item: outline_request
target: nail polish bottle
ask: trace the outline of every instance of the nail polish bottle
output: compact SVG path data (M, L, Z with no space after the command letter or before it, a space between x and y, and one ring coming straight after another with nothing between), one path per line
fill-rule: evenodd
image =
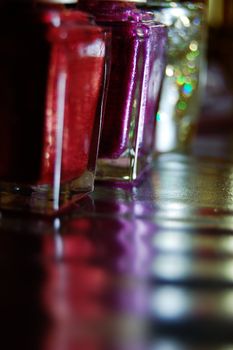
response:
M186 151L190 148L197 124L200 110L200 104L206 77L206 63L205 58L206 36L206 1L200 0L149 0L147 4L141 7L150 11L154 14L154 19L168 26L168 38L167 61L163 86L157 119L157 124L155 140L155 148L157 152Z
M108 85L106 106L100 143L100 150L97 169L97 179L118 182L129 183L139 179L143 172L151 165L154 139L155 119L155 112L158 101L164 66L164 50L166 39L166 29L164 25L155 23L149 13L135 8L138 1L110 0L80 0L79 7L95 15L98 24L111 28L112 34L111 63L109 85Z
M53 214L92 190L100 131L102 103L102 94L104 87L106 64L106 50L109 39L108 32L95 24L92 17L84 12L66 9L65 4L73 4L76 0L38 0L34 2L22 0L7 3L1 7L0 36L0 73L1 77L0 98L0 207L5 209L26 210L37 213Z

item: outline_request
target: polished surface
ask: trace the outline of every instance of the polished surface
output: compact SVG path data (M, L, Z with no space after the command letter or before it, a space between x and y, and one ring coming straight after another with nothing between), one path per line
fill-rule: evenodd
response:
M1 345L3 349L12 349L22 343L24 349L67 350L181 350L186 349L229 350L233 341L232 327L233 323L233 165L231 159L232 145L227 138L205 138L197 139L193 156L173 154L160 156L155 162L154 170L136 187L130 189L118 187L97 186L95 193L75 206L62 217L46 220L40 217L17 216L3 211L0 222L0 271L1 275L0 304L2 327ZM217 142L218 156L214 156L214 146Z

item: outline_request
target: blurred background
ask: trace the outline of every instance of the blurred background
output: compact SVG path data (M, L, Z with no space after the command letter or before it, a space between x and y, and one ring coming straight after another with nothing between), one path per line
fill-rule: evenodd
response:
M207 132L219 132L221 128L225 132L231 132L233 120L233 67L232 63L233 41L233 0L209 0L208 4L208 22L209 26L208 41L208 76L206 93L205 93L203 101L202 117L200 120L200 130Z

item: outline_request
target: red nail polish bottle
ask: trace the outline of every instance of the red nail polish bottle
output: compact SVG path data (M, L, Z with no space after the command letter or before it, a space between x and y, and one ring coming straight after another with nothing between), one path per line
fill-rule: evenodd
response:
M1 76L0 99L0 208L27 209L32 212L47 213L56 212L93 189L94 174L100 128L102 104L102 91L104 87L106 59L106 48L110 35L94 23L93 18L84 12L68 9L65 5L74 3L78 0L38 0L33 3L24 0L20 2L12 1L2 5L0 27L0 72Z

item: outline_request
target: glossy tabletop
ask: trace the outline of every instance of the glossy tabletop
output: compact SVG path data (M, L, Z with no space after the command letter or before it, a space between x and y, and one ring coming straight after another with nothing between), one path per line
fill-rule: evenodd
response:
M1 283L0 294L1 334L0 343L2 349L81 350L179 350L187 349L229 350L233 341L233 171L232 153L233 145L231 135L225 134L221 136L198 137L192 155L170 154L162 155L155 161L153 171L146 175L142 183L132 188L97 186L94 193L72 207L70 211L60 218L48 219L18 215L2 212L0 223L0 269Z

